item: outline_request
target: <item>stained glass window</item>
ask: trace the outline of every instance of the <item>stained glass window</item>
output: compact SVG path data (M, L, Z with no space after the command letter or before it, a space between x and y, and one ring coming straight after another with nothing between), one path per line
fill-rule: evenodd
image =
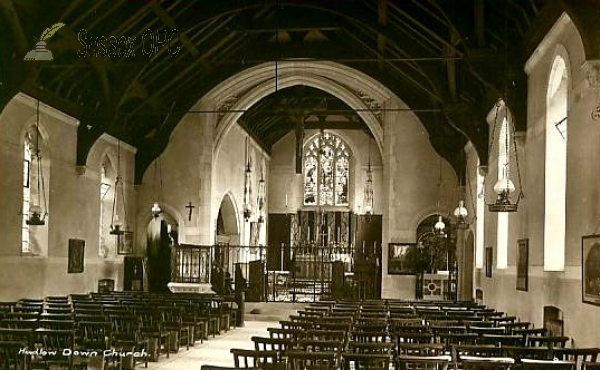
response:
M314 138L305 145L304 156L304 205L348 206L348 201L350 152L348 146L342 139L335 135L328 132L323 132Z

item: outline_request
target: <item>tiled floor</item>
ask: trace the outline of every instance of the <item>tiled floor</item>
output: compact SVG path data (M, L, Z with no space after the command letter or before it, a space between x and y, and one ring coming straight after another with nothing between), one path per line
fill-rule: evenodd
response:
M189 351L182 347L177 354L172 354L168 360L165 356L161 356L158 362L151 362L147 365L149 370L199 370L201 365L208 364L223 366L233 366L233 358L229 348L240 348L253 349L253 342L249 339L253 336L268 336L267 328L279 326L278 322L260 321L246 321L244 327L239 327L222 333L214 338L210 338L201 344L198 341ZM143 364L137 364L136 369L143 369Z

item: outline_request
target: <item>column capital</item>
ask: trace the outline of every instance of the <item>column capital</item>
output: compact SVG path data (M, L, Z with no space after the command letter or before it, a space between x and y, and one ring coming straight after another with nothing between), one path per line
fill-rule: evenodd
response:
M600 60L588 60L583 63L582 68L585 74L588 83L588 87L593 88L600 88Z

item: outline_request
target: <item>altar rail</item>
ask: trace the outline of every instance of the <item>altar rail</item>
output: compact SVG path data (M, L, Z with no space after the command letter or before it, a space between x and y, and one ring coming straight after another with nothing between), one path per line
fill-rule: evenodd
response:
M272 301L311 302L326 298L356 298L358 286L354 280L354 255L350 248L342 248L338 245L320 246L311 245L294 247L283 246L191 245L184 244L172 246L171 281L175 283L210 284L218 294L232 294L237 290L244 290L248 301ZM270 254L268 262L267 255L268 250Z

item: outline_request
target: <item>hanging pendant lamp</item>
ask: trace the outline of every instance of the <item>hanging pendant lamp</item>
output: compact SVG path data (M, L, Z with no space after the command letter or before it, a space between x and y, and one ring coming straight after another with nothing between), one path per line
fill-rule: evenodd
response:
M43 170L42 158L39 143L39 107L40 103L38 98L36 113L35 138L35 151L33 158L36 163L36 180L34 183L37 187L31 193L35 194L31 202L29 217L26 221L27 225L34 226L40 226L45 225L45 220L48 214L47 209L44 177Z
M110 234L119 237L125 233L126 213L126 209L124 193L123 184L120 174L120 141L117 142L117 171L113 201L113 206L110 229L111 228Z

